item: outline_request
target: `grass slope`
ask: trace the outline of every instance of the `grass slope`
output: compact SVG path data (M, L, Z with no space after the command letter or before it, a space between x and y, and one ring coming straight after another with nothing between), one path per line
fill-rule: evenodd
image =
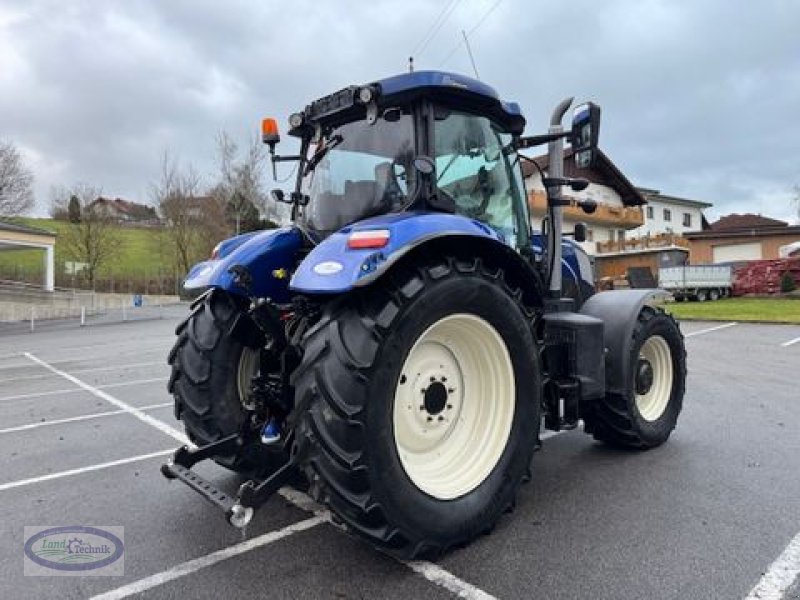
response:
M786 298L730 298L701 303L695 302L671 303L665 305L665 309L679 319L693 319L715 321L764 321L780 323L800 323L800 299Z
M120 228L120 249L117 256L101 274L101 276L113 273L115 277L138 276L155 273L160 270L170 272L172 268L165 252L161 250L160 234L159 230L139 228ZM43 270L43 250L15 250L0 252L0 274L7 274L16 267L28 273L37 273ZM49 219L27 218L17 218L14 222L54 232L58 234L68 226L66 222ZM66 260L71 260L64 255L64 250L57 242L55 248L55 261L58 268Z

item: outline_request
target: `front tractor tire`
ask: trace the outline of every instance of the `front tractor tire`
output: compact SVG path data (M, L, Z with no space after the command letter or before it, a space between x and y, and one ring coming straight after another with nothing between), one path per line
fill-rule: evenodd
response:
M167 389L174 396L175 416L183 421L187 435L193 443L202 446L239 431L245 415L243 406L249 392L250 380L257 371L259 364L259 349L246 346L230 334L236 319L247 308L245 302L221 290L214 290L195 303L189 317L176 328L177 340L168 357L172 370ZM263 478L279 467L282 461L278 452L268 450L259 443L241 448L237 453L213 456L216 462L248 477Z
M519 485L528 474L538 428L542 385L537 351L531 328L532 314L521 304L521 294L510 288L500 270L486 268L480 261L462 262L452 259L394 274L366 289L336 300L306 338L304 359L294 376L297 403L307 407L296 428L310 489L352 530L382 550L399 557L435 556L490 530L502 513L513 506Z
M638 449L647 449L661 445L668 439L675 426L682 408L686 374L686 355L683 336L676 321L669 315L658 309L646 306L639 314L632 338L630 360L632 372L624 393L609 393L589 406L583 417L586 432L592 434L594 438L614 446Z

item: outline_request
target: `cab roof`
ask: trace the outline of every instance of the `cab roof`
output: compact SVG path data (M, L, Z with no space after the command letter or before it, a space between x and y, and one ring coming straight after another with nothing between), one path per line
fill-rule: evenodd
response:
M356 102L358 90L364 87L370 87L377 91L377 102L379 106L384 107L403 102L410 102L424 98L443 103L455 109L462 109L489 117L513 134L518 135L524 131L525 119L517 103L502 101L494 88L478 80L459 74L441 71L415 71L386 78L359 86L351 86L318 100L307 106L304 112L305 116L313 120L326 121L352 118L353 110L357 109Z

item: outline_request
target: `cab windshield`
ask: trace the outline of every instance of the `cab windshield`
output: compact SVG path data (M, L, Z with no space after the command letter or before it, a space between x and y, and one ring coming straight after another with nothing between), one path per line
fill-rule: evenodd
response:
M453 111L441 118L437 117L435 127L435 155L437 187L454 201L456 213L484 222L497 231L508 245L522 247L527 243L528 225L524 188L521 178L517 155L512 144L512 136L500 130L486 117Z
M413 120L410 114L403 114L397 109L389 109L372 124L362 120L345 124L328 131L318 144L310 144L301 191L309 197L309 204L303 209L302 219L309 228L324 235L338 230L350 223L370 216L401 211L407 206L414 189L414 171L412 167L415 146Z

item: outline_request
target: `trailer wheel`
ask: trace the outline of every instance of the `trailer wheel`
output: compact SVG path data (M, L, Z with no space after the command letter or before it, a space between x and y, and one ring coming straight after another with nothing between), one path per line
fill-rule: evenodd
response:
M652 448L665 442L674 428L682 408L685 387L686 365L683 337L677 324L671 316L658 309L646 307L640 313L633 335L631 351L631 364L634 368L625 394L610 393L588 407L584 419L586 431L596 439L617 446L641 449Z
M705 302L707 299L707 292L705 289L701 289L696 291L696 300L699 302Z
M236 316L246 308L235 298L220 290L214 290L194 307L191 315L175 329L178 337L168 357L172 370L167 390L174 396L175 416L183 421L189 439L197 445L205 445L238 431L244 417L243 405L248 394L250 379L259 367L259 350L244 346L229 334ZM243 448L235 454L214 456L216 462L234 471L256 478L263 478L280 466L285 459L280 453L257 444Z
M718 289L714 288L709 291L709 300L714 301L718 300L720 297L720 293Z
M542 385L537 351L531 328L533 318L504 280L502 271L486 269L479 260L469 263L450 260L403 273L393 282L379 280L370 288L344 297L328 308L319 325L306 336L304 360L293 377L297 403L308 405L296 429L304 468L316 498L325 502L349 528L384 551L399 557L435 556L490 530L502 513L512 506L520 483L527 477L538 428Z

